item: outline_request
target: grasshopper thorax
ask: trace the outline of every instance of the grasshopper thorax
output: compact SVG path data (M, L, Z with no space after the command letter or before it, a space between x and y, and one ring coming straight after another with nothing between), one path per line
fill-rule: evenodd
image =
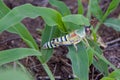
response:
M90 26L86 26L84 27L83 27L79 29L75 30L75 32L79 37L84 38L85 36L90 34L91 33Z
M85 32L85 28L83 26L82 28L75 30L75 34L79 35L78 36L82 38L85 37L86 33Z

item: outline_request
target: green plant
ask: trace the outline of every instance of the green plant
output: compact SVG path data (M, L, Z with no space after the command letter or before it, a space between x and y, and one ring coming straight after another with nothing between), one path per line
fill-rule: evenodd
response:
M100 80L120 80L120 75L119 77L120 73L120 70L118 69L116 70L111 73L106 77L104 77Z
M77 76L75 77L82 80L88 80L89 66L92 64L101 72L106 76L110 75L109 74L108 69L108 65L109 65L114 69L116 69L117 68L113 65L102 56L102 51L99 46L96 39L98 29L101 24L105 24L109 26L111 26L119 31L119 23L116 21L119 21L119 19L112 19L115 20L112 24L113 25L109 24L111 20L107 19L107 16L117 7L120 2L120 0L112 0L106 12L104 13L103 13L98 4L98 0L94 0L94 2L91 1L93 0L89 0L88 10L87 14L87 18L83 16L84 10L82 5L81 0L78 0L78 14L71 14L70 10L67 7L63 2L56 0L49 0L49 3L54 6L59 10L59 12L55 10L48 8L40 7L36 7L29 4L26 4L15 8L11 10L7 8L1 0L0 1L0 8L1 6L0 13L1 11L0 20L0 32L2 32L6 30L12 33L16 33L17 34L28 44L30 48L18 48L7 50L0 51L0 65L17 60L23 58L27 56L37 56L44 68L48 74L51 80L54 80L54 78L49 68L46 63L50 58L52 55L53 49L43 50L42 48L39 52L38 46L28 31L23 24L20 23L20 21L27 17L34 18L38 16L41 16L45 22L47 24L46 25L42 34L42 45L53 38L61 36L66 34L73 30L80 29L81 25L85 25L88 26L90 25L89 20L91 16L92 15L96 17L99 21L99 23L97 24L95 29L92 29L93 33L92 34L94 38L94 40L88 39L88 41L90 45L86 48L86 44L85 46L84 42L79 42L81 43L77 44L78 48L78 50L76 53L74 46L68 46L69 51L68 56L70 59L72 63L73 74ZM16 51L18 51L14 53L14 57L12 51L14 52L14 49ZM21 52L27 54L20 54L18 53ZM93 58L95 57L92 56L96 56L97 60Z
M15 80L33 80L32 76L26 71L25 72L23 71L19 68L14 69L9 67L9 68L6 69L2 68L0 70L0 80L10 80L8 79Z

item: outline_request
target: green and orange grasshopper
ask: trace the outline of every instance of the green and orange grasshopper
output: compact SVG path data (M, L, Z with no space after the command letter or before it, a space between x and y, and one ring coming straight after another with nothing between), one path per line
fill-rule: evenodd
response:
M67 46L70 45L74 45L74 46L77 51L77 47L76 44L77 44L83 40L87 41L86 40L85 38L87 34L88 35L91 33L90 26L85 26L81 29L78 29L72 32L71 33L64 36L53 39L51 41L47 42L43 45L42 49L48 49L57 47L63 45Z

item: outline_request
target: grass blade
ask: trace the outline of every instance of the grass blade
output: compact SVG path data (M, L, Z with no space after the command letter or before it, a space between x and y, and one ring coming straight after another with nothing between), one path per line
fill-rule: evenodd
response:
M108 19L103 23L108 27L111 27L117 31L120 31L120 19L110 18Z
M37 43L35 41L27 29L23 24L19 23L20 24L17 24L12 27L8 29L7 30L7 31L18 34L26 43L29 47L39 50Z
M84 12L83 6L81 0L77 0L78 2L78 14L83 14Z
M34 49L26 48L14 48L16 49L3 50L5 51L0 51L0 65L6 64L7 63L12 62L16 60L24 58L28 56L41 56L41 53L38 51Z
M110 13L116 9L120 2L120 0L112 0L110 4L109 5L108 9L107 10L102 18L103 23L104 22L106 18Z
M103 75L108 76L108 72L109 74L108 69L108 64L103 61L103 60L98 57L96 57L97 59L98 60L94 59L93 60L93 64L95 67L95 68L99 70ZM101 65L102 65L102 66L101 67Z
M108 75L108 64L102 59L97 56L95 56L95 58L93 60L93 64L96 68L97 69L102 73L105 75ZM89 40L89 43L91 47L89 47L89 48L93 54L94 55L97 54L102 55L102 50L100 49L99 45L91 40ZM104 56L100 56L102 57ZM96 52L97 52L98 53L96 53ZM102 65L104 66L101 66ZM95 53L95 54L94 54L94 53Z
M4 4L2 0L0 0L0 19L8 13L9 11L8 7Z
M91 14L92 15L94 16L101 21L102 19L103 14L102 10L101 10L99 5L98 4L98 0L94 0L93 2L93 0L89 0L88 11L87 15L89 19Z
M50 78L50 80L55 80L53 75L52 74L52 73L49 68L49 66L45 63L46 64L42 64L45 70L49 76Z
M86 15L89 20L91 19L91 0L89 0L88 6L87 15Z
M57 7L57 8L59 11L63 16L71 14L70 10L68 8L65 3L61 2L63 1L55 0L49 0L49 3L53 6Z
M96 57L97 56L99 61L99 58L101 60L106 64L111 66L111 68L116 69L118 69L116 67L107 60L106 59L105 57L99 54L99 52L98 52L93 49L92 49L94 52Z
M89 67L93 62L93 55L94 57L93 52L89 46L87 49L87 51L89 59Z

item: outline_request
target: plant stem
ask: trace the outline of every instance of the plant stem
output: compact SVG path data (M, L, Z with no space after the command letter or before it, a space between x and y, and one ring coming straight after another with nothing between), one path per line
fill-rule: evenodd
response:
M102 60L109 65L114 69L118 69L116 67L107 60L106 59L106 58L102 56L97 52L92 49L96 56L100 58Z
M98 30L100 25L103 23L99 22L96 26L95 31L96 34Z
M43 67L47 73L50 78L50 80L55 80L55 79L51 71L46 63L42 64L43 66Z
M55 80L55 79L51 71L48 66L44 60L43 56L41 57L37 56L37 57L42 64L44 69L50 78L50 80Z

